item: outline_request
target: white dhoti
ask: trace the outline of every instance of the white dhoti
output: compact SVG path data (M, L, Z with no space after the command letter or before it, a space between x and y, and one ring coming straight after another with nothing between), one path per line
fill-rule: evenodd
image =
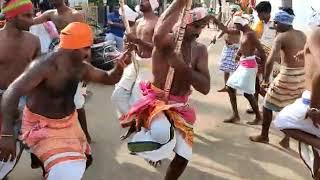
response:
M279 113L274 122L275 126L281 130L288 129L293 129L302 131L320 138L320 129L316 128L313 124L312 120L306 117L306 115L310 105L311 91L306 91L302 94L302 98L298 99L292 104L287 106ZM299 152L302 159L307 166L310 170L314 177L314 153L320 154L320 150L317 149L303 142L299 142Z
M242 57L240 60L238 68L235 71L230 77L227 82L226 85L232 88L248 94L254 94L255 92L256 75L258 70L257 67L256 58L255 56L251 56L249 57Z
M136 66L132 63L124 69L124 71L122 77L119 82L116 86L111 98L112 102L116 105L116 109L118 110L120 114L127 114L132 104L136 102L142 95L139 86L140 82L145 81L151 81L153 80L152 69L152 59L150 58L142 58L137 55L136 56Z
M84 160L78 160L74 161L70 161L59 163L53 166L49 172L48 175L47 180L81 180L85 171L86 167L86 161Z
M132 139L129 143L129 149L145 159L150 160L156 162L160 160L165 159L171 156L173 152L186 159L190 160L192 156L192 146L188 145L185 140L180 131L173 127L163 112L161 112L153 119L151 124L150 129L142 128L142 130L135 134ZM132 145L139 148L137 149L130 149ZM156 146L159 148L154 148L157 150L152 150L148 151L149 148L152 149ZM140 150L142 152L136 152Z
M77 88L76 93L74 97L74 101L76 108L77 109L81 109L83 108L85 103L85 99L84 94L86 90L86 86L84 86L83 82L79 82Z

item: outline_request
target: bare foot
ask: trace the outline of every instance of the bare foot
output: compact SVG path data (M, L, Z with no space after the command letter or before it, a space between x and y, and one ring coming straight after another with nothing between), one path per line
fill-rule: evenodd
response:
M264 137L260 135L256 136L250 136L249 139L254 142L265 143L269 143L269 138L268 137Z
M122 141L128 138L128 136L129 138L131 134L137 131L136 130L136 129L134 124L132 124L126 133L120 137L121 142Z
M161 160L155 162L150 160L148 160L150 161L146 160L149 164L155 168L156 168L161 166L162 162Z
M290 147L290 143L289 142L290 140L285 138L283 139L279 142L279 145L286 149L289 149Z
M254 112L252 108L248 109L246 111L247 114L254 114Z
M250 122L245 123L247 124L250 125L262 125L262 121L263 122L261 119L256 119Z
M234 116L230 118L223 121L225 123L235 123L240 122L240 117L236 116Z
M227 92L227 88L225 87L221 89L216 92Z

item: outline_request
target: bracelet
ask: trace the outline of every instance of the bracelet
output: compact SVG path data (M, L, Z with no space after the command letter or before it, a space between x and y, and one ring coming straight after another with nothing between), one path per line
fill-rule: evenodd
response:
M1 134L1 137L13 137L13 135L9 134Z

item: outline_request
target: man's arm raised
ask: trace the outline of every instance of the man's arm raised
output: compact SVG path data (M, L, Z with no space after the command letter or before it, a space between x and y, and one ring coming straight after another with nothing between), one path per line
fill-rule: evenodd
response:
M213 23L217 25L220 30L224 33L229 34L240 34L240 31L239 30L231 29L230 29L226 26L220 21L216 18L213 16L211 16L211 18L213 21Z
M154 45L158 48L163 48L168 46L172 39L172 37L168 36L179 19L180 15L182 11L186 5L188 0L174 0L171 4L161 16L159 19L157 24L155 30L153 38Z
M49 10L43 13L39 16L34 18L33 20L33 24L36 25L36 24L40 24L44 23L48 21L51 21L51 16L53 12L54 14L54 10Z

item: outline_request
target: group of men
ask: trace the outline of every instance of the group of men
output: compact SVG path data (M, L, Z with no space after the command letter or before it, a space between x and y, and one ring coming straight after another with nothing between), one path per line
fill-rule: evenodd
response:
M295 16L292 8L279 8L271 24L271 4L267 1L262 1L255 8L258 14L260 21L250 29L249 24L249 19L241 13L237 13L233 7L233 17L232 22L228 22L227 26L214 20L225 35L225 40L226 44L223 50L220 66L220 70L225 71L225 78L226 86L218 92L228 91L233 111L233 116L224 122L234 123L240 120L237 108L235 89L241 91L248 100L256 116L254 122L247 122L251 125L257 125L262 123L262 130L260 135L256 136L251 136L249 139L254 142L269 143L269 130L273 117L273 112L279 112L275 120L275 125L285 133L285 137L281 140L280 145L289 149L289 138L291 137L296 139L300 142L299 151L304 161L311 171L314 178L319 180L320 176L319 163L319 120L319 83L319 61L315 47L318 47L320 22L316 17L312 18L316 21L312 23L315 27L308 40L303 32L294 29L292 25ZM264 97L263 106L263 114L261 118L258 105L258 98L259 94ZM280 65L278 73L272 75L274 65L277 61ZM233 73L230 77L228 73ZM240 39L240 30L242 34ZM270 80L272 76L274 79ZM312 149L311 153L308 151Z
M240 121L237 105L236 90L242 91L252 107L257 118L249 124L258 124L263 122L262 135L250 137L254 142L269 142L268 133L272 118L272 111L280 112L276 119L275 123L287 136L281 143L284 147L288 147L288 136L300 140L303 148L312 145L315 160L310 167L315 178L320 178L319 137L320 96L318 89L320 85L319 58L320 28L315 28L308 41L302 32L293 29L292 25L294 14L291 8L282 8L276 14L274 20L275 30L271 29L270 22L271 6L269 2L260 2L256 7L261 23L254 30L250 27L248 18L242 14L235 11L233 16L226 26L214 17L208 14L205 8L197 7L188 11L189 0L174 0L159 18L154 12L160 3L156 0L141 0L139 9L144 17L137 20L133 18L130 29L126 29L122 56L117 57L117 64L112 71L106 72L93 67L90 63L90 48L93 42L93 36L90 26L86 24L82 14L66 6L63 0L51 0L56 10L48 10L33 19L32 3L28 0L7 0L2 9L6 19L5 27L0 30L0 57L1 121L0 156L2 163L0 171L0 178L5 178L18 161L24 147L29 148L33 158L33 167L42 167L47 179L80 180L92 160L84 111L77 111L75 98L80 81L91 82L116 86L111 98L118 110L120 123L123 128L128 128L128 132L121 137L122 141L129 137L128 148L131 153L145 159L153 166L159 165L162 159L168 158L174 151L176 155L168 167L165 180L176 180L181 176L191 158L194 132L192 128L197 118L194 109L188 104L191 88L203 94L208 94L210 90L210 76L208 66L208 54L206 46L196 41L202 30L212 20L225 35L225 45L221 69L233 74L226 78L226 87L221 91L228 91L234 116L224 122L232 123ZM52 52L40 57L40 39L28 32L31 25L44 23L51 20L60 34L59 46ZM260 115L257 96L264 87L268 87L264 100L263 116ZM274 62L280 62L280 72L270 84L270 77ZM262 89L258 86L263 75ZM174 76L170 75L171 68L174 68ZM180 18L184 11L186 11L185 18ZM301 154L307 159L305 152Z

